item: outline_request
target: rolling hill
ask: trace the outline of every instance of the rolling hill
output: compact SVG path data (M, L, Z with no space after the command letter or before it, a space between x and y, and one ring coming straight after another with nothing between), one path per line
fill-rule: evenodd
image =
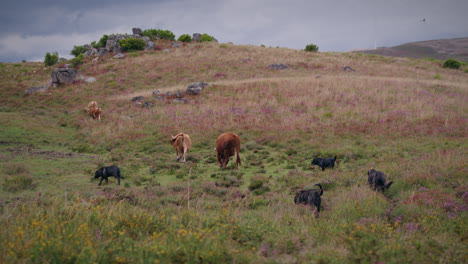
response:
M383 47L371 50L366 50L352 51L361 53L397 57L401 57L416 58L420 59L425 58L431 58L441 60L445 60L451 58L466 62L468 62L468 38L456 38L454 39L444 39L424 41L414 42L404 44L392 47Z
M123 60L108 56L88 59L77 69L83 76L96 78L95 82L78 81L50 88L45 92L26 95L25 89L46 84L54 67L46 67L41 63L0 63L0 215L1 263L456 263L466 263L467 197L467 121L468 76L466 71L441 68L439 62L351 53L311 53L296 50L212 43L190 43L174 49L170 42L158 41L159 50L125 53ZM241 167L236 171L232 158L225 170L219 169L213 149L217 135L234 131L241 139ZM299 190L314 188L320 182L324 188L320 217L315 217L314 208L294 204L293 198ZM193 144L185 163L179 163L170 142L171 136L181 132L189 134ZM366 184L369 169L382 170L394 184L384 193L375 192ZM119 165L123 176L120 187L113 178L100 187L93 175L101 166ZM183 93L192 82L209 83L199 95L184 95L182 102L174 100L174 94ZM336 156L335 168L322 170L311 164L312 158ZM97 101L103 112L101 121L92 119L84 110L90 101ZM269 69L270 64L287 64L289 69ZM169 93L167 97L152 96Z

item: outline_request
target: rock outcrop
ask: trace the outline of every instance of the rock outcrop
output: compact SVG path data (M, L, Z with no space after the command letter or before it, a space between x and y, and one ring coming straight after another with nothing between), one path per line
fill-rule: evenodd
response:
M205 82L194 82L188 86L186 91L185 92L186 94L193 95L197 95L201 94L201 93L205 87L209 86L209 84Z
M291 69L290 66L289 66L286 64L272 64L270 65L266 68L273 69L279 69L277 70L286 69Z
M51 83L54 85L58 85L62 84L71 83L79 77L78 71L76 69L70 68L55 68L51 74Z

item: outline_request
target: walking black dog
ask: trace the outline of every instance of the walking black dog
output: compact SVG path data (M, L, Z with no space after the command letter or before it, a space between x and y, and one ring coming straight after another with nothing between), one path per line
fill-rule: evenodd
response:
M323 193L323 189L321 184L320 183L313 185L315 186L319 186L320 190L312 189L306 190L302 190L297 193L294 199L294 203L297 204L303 204L311 206L316 208L316 214L317 218L320 212L321 202L321 197Z
M393 181L390 181L387 185L386 182L386 177L384 173L373 169L372 169L368 171L368 183L373 190L375 190L379 191L383 193L386 190L390 188L390 187L393 183Z
M108 177L113 176L118 180L118 185L120 185L120 179L124 177L121 177L120 169L116 166L109 166L107 167L102 167L98 170L95 173L95 178L97 178L101 177L101 179L98 185L99 187L104 179L105 181L106 179L106 183L108 183Z
M315 158L311 163L312 165L316 165L322 168L322 171L326 169L324 168L334 168L335 162L337 158L336 154L334 158Z

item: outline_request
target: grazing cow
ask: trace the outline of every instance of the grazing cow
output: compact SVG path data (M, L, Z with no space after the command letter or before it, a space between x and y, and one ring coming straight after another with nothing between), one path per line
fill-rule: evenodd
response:
M375 190L379 191L383 193L386 190L390 188L390 187L393 183L393 181L390 181L387 185L386 182L386 177L384 173L373 169L372 169L368 171L368 183L373 190Z
M299 191L294 198L294 203L297 204L303 204L311 206L316 208L316 216L318 217L320 212L321 202L321 197L323 193L323 189L321 184L319 183L314 185L314 186L318 186L321 190L312 189Z
M236 169L238 169L238 165L241 164L240 155L239 156L240 150L240 139L237 134L231 133L223 133L217 138L216 142L216 146L215 150L217 155L217 161L220 167L224 169L226 168L228 163L231 156L235 156L236 160Z
M171 145L173 146L176 151L177 161L182 162L186 162L186 157L187 153L190 149L192 144L191 140L188 134L180 133L175 136L170 136L172 137L171 141Z
M108 177L113 176L118 180L118 185L120 185L120 179L124 177L121 177L120 169L116 166L109 166L107 167L102 167L98 170L95 173L95 178L99 178L100 177L101 179L98 185L99 187L104 179L105 181L106 179L106 183L108 183Z
M101 118L102 110L101 108L91 108L89 109L88 110L88 114L94 119L98 119L100 122Z
M315 158L311 163L312 165L316 165L322 168L322 172L323 170L324 172L325 168L334 168L335 162L337 158L336 154L334 158Z

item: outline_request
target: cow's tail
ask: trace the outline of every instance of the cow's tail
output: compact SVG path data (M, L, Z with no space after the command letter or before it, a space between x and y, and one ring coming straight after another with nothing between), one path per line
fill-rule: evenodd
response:
M337 159L337 155L335 155L334 160L335 162Z
M318 186L320 189L320 195L321 197L323 193L323 189L321 184L319 183L318 183L313 186Z
M241 165L241 161L239 151L237 151L236 154L236 164L237 164Z

